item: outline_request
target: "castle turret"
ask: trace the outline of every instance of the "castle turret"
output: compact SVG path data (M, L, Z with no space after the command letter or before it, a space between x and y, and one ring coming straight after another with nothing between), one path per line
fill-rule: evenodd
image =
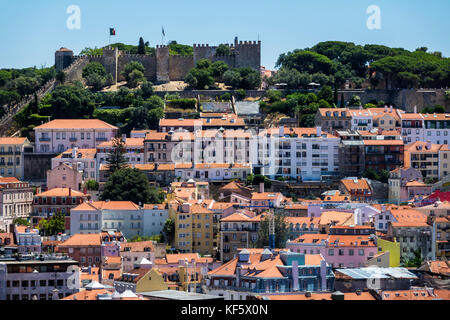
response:
M69 49L62 47L60 49L55 52L55 69L58 71L62 70L69 66L72 63L73 59L73 51Z

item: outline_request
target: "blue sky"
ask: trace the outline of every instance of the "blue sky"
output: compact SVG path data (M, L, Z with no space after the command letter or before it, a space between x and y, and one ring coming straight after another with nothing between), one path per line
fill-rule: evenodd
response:
M262 65L273 68L279 54L298 48L310 47L318 42L330 40L349 41L359 44L375 43L412 50L424 45L431 51L441 51L444 56L450 56L450 20L448 16L450 9L450 1L446 0L302 0L228 0L224 1L188 0L41 0L0 1L0 68L54 65L54 51L62 46L72 49L77 55L84 47L105 46L109 40L109 27L115 27L117 34L111 41L137 45L140 35L153 46L161 43L161 25L165 28L166 42L173 39L182 44L205 43L216 45L222 43L232 43L235 36L242 40L258 40L258 34L262 44ZM381 10L381 30L369 30L366 26L367 17L366 10L369 5L378 5ZM78 5L81 10L81 29L71 31L65 26L69 15L65 11L69 5Z

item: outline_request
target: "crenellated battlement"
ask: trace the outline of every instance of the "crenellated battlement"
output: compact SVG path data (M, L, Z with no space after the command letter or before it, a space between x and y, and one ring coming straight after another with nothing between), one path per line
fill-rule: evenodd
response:
M122 72L128 62L135 61L142 63L145 69L145 75L148 80L160 82L183 80L188 73L196 64L200 59L208 59L213 62L218 61L222 61L229 65L230 68L249 67L259 71L261 58L261 41L239 41L236 36L233 43L226 44L231 50L230 54L220 55L216 55L217 46L212 46L208 43L193 43L193 56L170 56L168 45L155 45L157 51L153 54L137 54L121 51L116 47L110 47L103 48L103 55L85 56L90 62L95 61L101 63L105 68L107 73L111 73L116 81L123 81L123 77ZM74 56L72 51L68 49L62 50L61 49L55 52L55 66L61 69L71 64L79 56Z

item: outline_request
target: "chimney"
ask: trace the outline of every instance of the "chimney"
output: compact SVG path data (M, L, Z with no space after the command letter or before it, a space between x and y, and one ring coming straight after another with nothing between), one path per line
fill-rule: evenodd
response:
M280 126L279 129L279 136L282 137L283 137L285 133L284 132L284 126Z
M264 182L261 182L260 185L260 193L264 193Z
M393 111L393 107L394 106L390 105L390 111L388 112L392 113Z
M416 115L417 111L417 106L414 106L414 112Z
M72 158L76 158L77 157L77 153L78 149L79 148L76 147L72 148Z
M321 283L321 289L322 291L326 291L328 290L327 285L327 264L325 260L321 260L320 265Z
M69 187L69 194L68 194L70 198L71 194L71 187Z
M431 141L429 140L427 140L426 145L426 149L429 150L431 149Z
M389 106L385 105L384 110L385 113L388 112L388 107Z
M319 138L320 137L322 133L321 126L317 126L316 129L316 134Z

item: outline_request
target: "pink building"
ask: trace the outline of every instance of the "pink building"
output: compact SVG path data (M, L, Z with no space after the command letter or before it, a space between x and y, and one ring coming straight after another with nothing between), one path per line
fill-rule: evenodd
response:
M52 169L47 171L47 189L62 188L70 188L77 191L81 191L82 181L82 173L74 168L68 165L63 163L58 165Z
M95 148L101 143L110 140L117 135L118 128L98 119L56 119L34 128L35 132L35 138L36 152L43 153L59 153L75 147L86 149L91 148Z
M326 262L336 268L349 268L364 267L369 259L377 254L377 246L375 240L375 228L367 226L334 226L330 228L329 234L305 234L292 241L287 242L286 247L294 252L306 254L320 254L324 257Z

